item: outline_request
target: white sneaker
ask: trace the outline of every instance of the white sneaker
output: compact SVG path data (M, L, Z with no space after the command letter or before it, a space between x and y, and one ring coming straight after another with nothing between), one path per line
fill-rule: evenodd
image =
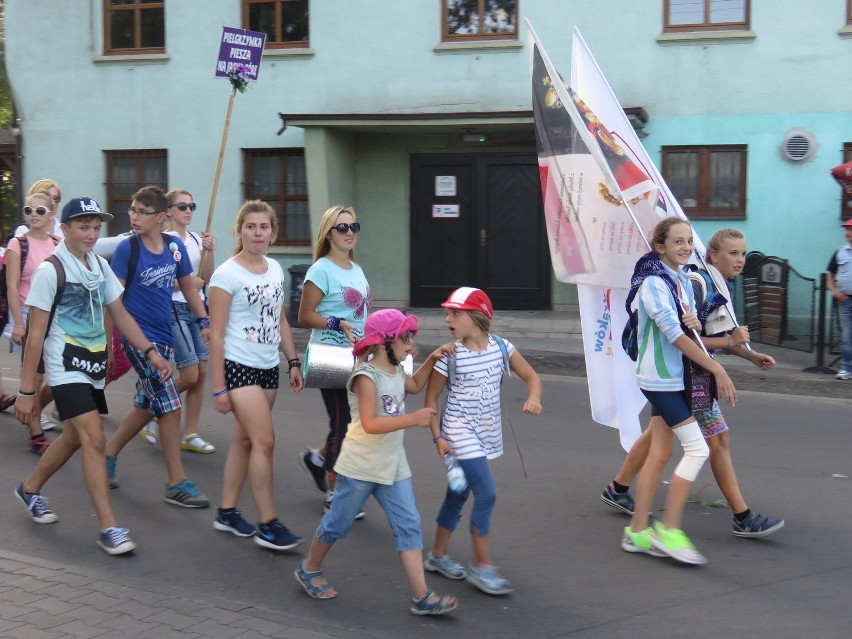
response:
M840 370L836 375L836 379L841 380L848 380L852 379L852 373L849 372L844 370Z
M40 424L43 431L49 431L57 429L57 424L52 421L45 415L41 413L40 420Z

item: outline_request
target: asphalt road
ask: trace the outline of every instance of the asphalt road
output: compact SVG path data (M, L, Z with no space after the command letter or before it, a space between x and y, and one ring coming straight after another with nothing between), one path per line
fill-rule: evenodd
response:
M517 589L510 597L490 597L466 584L428 575L431 588L459 596L460 608L445 618L418 618L407 613L407 589L386 521L375 502L367 503L367 516L331 551L325 573L342 595L333 601L310 600L291 576L307 546L280 555L212 528L213 511L176 508L161 501L165 475L160 451L134 439L119 459L120 488L111 492L115 511L140 547L130 557L110 558L95 546L96 526L75 457L43 490L61 519L56 525L35 525L11 493L36 460L24 447L24 432L11 415L0 413L0 475L7 515L0 519L0 550L59 563L116 583L150 584L199 601L225 599L244 610L285 612L304 633L285 636L385 637L579 637L583 638L644 637L847 637L849 623L848 594L852 576L852 557L849 477L852 473L852 401L811 393L801 382L787 381L787 390L771 393L742 390L738 406L725 411L733 430L733 450L742 490L753 509L786 519L786 528L764 541L732 537L728 509L714 505L721 496L706 466L696 483L695 501L687 506L684 527L710 562L704 567L686 567L671 560L625 554L618 545L626 519L600 503L599 493L623 460L616 432L590 421L586 379L545 373L542 417L523 416L524 387L515 377L504 386L506 454L491 465L499 491L492 534L493 558ZM282 389L275 411L277 433L275 486L280 518L308 541L321 515L321 495L295 461L298 451L322 440L327 422L318 390L307 390L297 395ZM425 431L419 430L405 434L427 548L444 488L443 468ZM220 448L212 455L183 454L189 474L216 504L221 490L221 471L228 440L229 419L205 409L202 432ZM126 377L107 391L112 413L105 422L110 434L131 402L132 382ZM466 516L450 550L461 561L469 557ZM17 388L14 362L4 353L0 358L9 389ZM240 505L249 520L256 516L247 490ZM420 407L420 398L413 397L408 408Z

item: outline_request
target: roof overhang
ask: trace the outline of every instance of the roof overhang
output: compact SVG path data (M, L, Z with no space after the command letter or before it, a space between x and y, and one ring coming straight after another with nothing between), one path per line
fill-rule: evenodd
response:
M449 113L415 113L393 114L357 113L323 114L293 114L279 113L282 123L279 135L289 126L304 128L315 127L328 127L346 131L362 133L464 133L473 130L486 133L518 131L530 130L533 125L533 114L531 110L519 111Z

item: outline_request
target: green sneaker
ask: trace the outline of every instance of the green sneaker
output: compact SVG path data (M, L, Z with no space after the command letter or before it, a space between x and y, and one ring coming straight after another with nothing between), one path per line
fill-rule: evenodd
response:
M630 525L624 529L624 533L621 544L622 549L627 552L636 553L645 553L657 557L668 556L654 547L651 540L653 533L650 527L642 531L635 533L631 530Z
M654 524L652 533L650 537L651 542L655 548L678 561L689 564L702 565L707 562L706 558L699 552L697 551L692 543L682 530L676 529L668 529L658 521Z

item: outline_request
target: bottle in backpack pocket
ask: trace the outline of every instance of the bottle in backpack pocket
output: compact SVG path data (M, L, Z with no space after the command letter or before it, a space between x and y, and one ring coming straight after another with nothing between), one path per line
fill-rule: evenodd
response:
M457 493L460 493L467 489L468 484L463 470L458 463L456 457L453 452L448 452L443 458L443 462L447 470L447 479L450 490Z

